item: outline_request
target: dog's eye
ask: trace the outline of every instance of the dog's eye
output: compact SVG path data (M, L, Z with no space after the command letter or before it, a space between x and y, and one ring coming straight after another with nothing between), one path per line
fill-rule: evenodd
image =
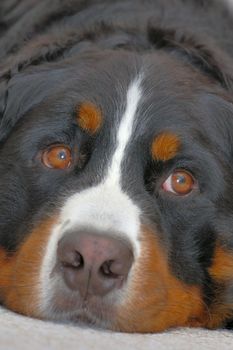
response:
M64 170L70 167L72 163L72 156L71 151L69 147L65 145L53 145L48 148L42 152L42 159L41 157L42 162L46 167L51 168Z
M182 170L175 170L167 179L163 184L162 187L164 191L173 193L176 195L183 196L189 194L196 186L196 182L192 175L188 172L188 171L180 169Z

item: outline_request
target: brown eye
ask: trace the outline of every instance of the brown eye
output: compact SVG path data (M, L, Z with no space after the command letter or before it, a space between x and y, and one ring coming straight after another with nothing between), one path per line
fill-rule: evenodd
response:
M195 179L193 177L188 171L184 170L177 170L173 172L163 184L162 187L165 191L174 193L174 194L182 196L189 194L195 187L196 185Z
M42 162L46 167L51 168L64 170L70 167L72 162L72 158L71 151L69 147L64 145L53 145L55 146L51 146L42 152Z

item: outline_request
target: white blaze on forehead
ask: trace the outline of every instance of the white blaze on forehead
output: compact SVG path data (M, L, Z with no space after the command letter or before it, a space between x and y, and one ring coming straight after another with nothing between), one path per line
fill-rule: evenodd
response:
M140 210L128 195L121 189L121 168L122 162L125 156L125 150L131 139L137 110L141 96L141 92L140 85L141 79L139 78L132 82L128 89L126 103L126 109L121 119L116 138L117 141L115 150L109 162L108 168L105 177L101 183L96 186L86 189L69 197L65 203L61 211L60 223L53 228L46 250L42 266L41 275L42 293L45 309L49 303L50 294L49 289L54 290L50 280L50 275L55 263L57 247L58 242L66 232L73 230L89 229L107 234L118 234L128 238L134 248L134 253L136 257L140 252L139 238L140 222Z
M136 113L141 94L140 84L140 80L138 79L130 86L128 91L126 109L121 121L118 131L117 140L117 147L112 159L111 165L108 171L108 175L106 181L108 183L113 183L120 184L121 172L121 164L124 157L124 153L127 145L132 135L133 127Z

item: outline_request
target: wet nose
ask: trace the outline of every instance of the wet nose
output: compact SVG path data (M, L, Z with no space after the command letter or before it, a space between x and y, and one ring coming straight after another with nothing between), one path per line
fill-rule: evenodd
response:
M114 290L121 288L126 280L133 262L133 251L130 243L112 235L103 235L99 233L73 232L65 235L58 243L57 254L64 280L67 286L72 290L79 291L80 295L84 298L88 295L103 296Z

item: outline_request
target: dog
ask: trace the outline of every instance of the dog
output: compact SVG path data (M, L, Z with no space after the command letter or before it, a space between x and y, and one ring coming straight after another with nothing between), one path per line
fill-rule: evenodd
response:
M115 331L144 333L159 332L175 327L231 328L233 321L233 37L233 16L224 2L211 0L52 0L2 0L0 6L0 294L1 305L18 313L41 319L90 325Z

